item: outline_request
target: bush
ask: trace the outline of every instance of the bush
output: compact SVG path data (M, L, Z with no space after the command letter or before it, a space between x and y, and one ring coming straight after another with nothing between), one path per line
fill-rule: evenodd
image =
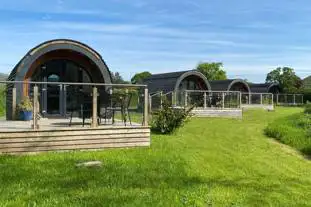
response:
M6 108L6 98L5 87L0 86L0 116L3 116L5 114Z
M170 134L177 130L180 127L191 117L191 111L193 108L193 106L188 108L174 108L170 105L168 101L165 100L162 104L162 109L159 110L155 115L152 120L151 129L156 132L164 134Z

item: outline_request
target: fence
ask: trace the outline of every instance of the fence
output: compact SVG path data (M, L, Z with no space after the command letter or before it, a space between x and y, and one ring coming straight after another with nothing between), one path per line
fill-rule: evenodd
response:
M274 100L277 105L303 105L304 103L304 99L303 94L276 94Z
M241 104L246 105L273 105L273 94L271 93L242 93Z
M188 90L184 91L176 92L171 92L164 94L160 92L154 93L155 94L150 94L149 98L150 107L149 105L151 111L155 110L160 109L162 104L164 100L168 101L172 106L179 107L183 107L193 105L198 109L202 108L204 109L208 108L221 109L228 109L232 108L233 109L240 108L240 92L232 91L218 91L196 90Z
M63 127L72 127L79 126L90 123L91 128L95 128L101 125L133 125L131 124L146 126L148 125L148 90L145 85L115 84L91 83L52 82L11 81L0 81L0 116L7 120L19 120L23 114L19 111L32 111L32 116L27 117L32 121L27 122L12 123L11 121L2 120L1 128L8 128L13 127L12 130L16 130L19 126L30 128L30 122L33 129L38 129L40 126L50 128L62 126ZM144 97L141 102L140 97ZM19 104L24 102L23 106ZM21 107L26 108L21 110Z
M240 92L232 91L207 91L191 90L187 90L179 93L179 105L182 106L194 105L197 108L208 108L227 109L233 109L240 108Z

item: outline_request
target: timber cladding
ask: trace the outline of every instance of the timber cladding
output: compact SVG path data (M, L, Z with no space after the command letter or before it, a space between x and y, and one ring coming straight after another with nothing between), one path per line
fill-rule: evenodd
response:
M35 153L49 151L58 151L81 150L92 150L110 148L121 148L145 146L146 147L150 146L150 128L148 127L136 126L138 127L119 127L87 129L65 130L60 130L54 131L50 130L40 131L9 132L0 132L0 154L22 154Z

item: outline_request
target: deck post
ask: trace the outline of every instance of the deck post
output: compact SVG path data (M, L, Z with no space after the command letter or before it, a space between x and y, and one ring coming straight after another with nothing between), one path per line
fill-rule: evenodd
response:
M93 88L93 92L92 94L93 98L92 109L92 122L91 126L92 128L96 128L98 124L97 123L97 96L98 92L97 87L94 86Z
M144 114L143 119L144 117L143 121L143 125L145 126L148 126L148 88L145 88L144 91Z
M16 89L14 86L12 89L12 120L15 120L16 118L16 114L17 116L16 111Z
M186 108L187 106L188 93L189 92L185 91L185 98L184 96L185 100L185 104L184 102Z
M250 92L249 94L249 105L253 104L252 103L252 96Z
M204 109L206 109L207 104L206 101L207 96L205 91L204 93Z
M279 99L279 94L276 94L276 105L278 105Z
M222 92L222 107L224 110L225 106L225 94L226 93Z
M271 98L272 107L274 104L274 94L270 94L272 95L272 100Z
M33 88L33 120L32 129L35 130L39 129L38 120L38 110L37 112L38 108L37 106L38 100L38 86L35 85Z
M260 103L262 106L263 102L263 94L261 92L260 97Z

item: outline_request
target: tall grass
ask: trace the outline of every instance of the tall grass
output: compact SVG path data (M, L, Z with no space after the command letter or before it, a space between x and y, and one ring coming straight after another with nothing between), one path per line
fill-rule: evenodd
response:
M275 139L285 144L295 148L305 154L309 156L311 155L311 115L304 113L299 113L292 115L278 119L269 124L269 125L265 130L265 134L270 137Z

